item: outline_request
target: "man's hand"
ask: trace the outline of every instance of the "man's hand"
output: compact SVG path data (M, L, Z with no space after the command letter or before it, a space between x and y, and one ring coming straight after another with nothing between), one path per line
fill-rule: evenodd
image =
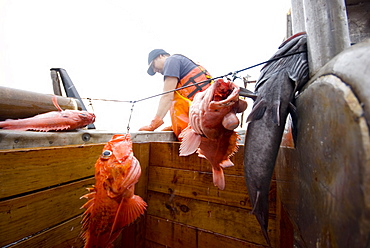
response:
M154 119L153 119L149 125L141 127L139 130L140 131L153 131L163 124L164 122L160 117L156 115Z

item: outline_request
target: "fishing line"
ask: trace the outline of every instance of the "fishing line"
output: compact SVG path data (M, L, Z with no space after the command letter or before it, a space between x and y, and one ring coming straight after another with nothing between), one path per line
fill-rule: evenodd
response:
M241 72L244 71L251 69L258 66L272 62L278 60L282 58L287 57L298 54L308 52L305 50L303 51L301 51L287 54L274 58L268 60L251 66L234 72L230 72L222 76L220 76L209 79L195 83L193 83L193 84L181 87L168 91L164 92L154 95L141 99L140 99L135 102L138 102L153 98L159 96L163 95L176 91L189 87L207 82L207 81L211 81L222 78L232 75L234 80L237 76L236 75Z
M167 94L173 92L196 85L204 83L208 81L212 81L218 79L226 77L231 75L235 79L237 74L244 71L251 69L255 67L275 61L285 57L287 57L298 54L308 52L305 50L303 51L302 51L291 53L274 58L259 63L245 68L243 69L232 72L230 72L224 75L212 78L185 86L180 87L175 89L164 92L158 93L158 94L147 97L137 100L133 101L127 100L113 100L103 99L85 98L81 98L84 99L93 100L106 101L119 102L130 103L134 103L150 99L159 96Z
M231 75L233 77L233 81L237 78L237 74L244 71L251 69L255 67L275 61L280 59L283 58L302 53L306 53L307 51L306 50L287 54L273 58L245 68L243 69L232 72L230 72L224 75L212 78L188 85L164 92L137 100L133 101L117 100L99 99L87 98L81 98L89 100L91 107L92 105L91 101L94 100L118 102L132 103L130 114L127 127L127 133L129 133L130 127L130 123L135 103L150 99L159 96L163 95L180 90L186 88L196 85L201 84L206 82L210 82L214 80L226 77Z
M129 117L127 128L127 133L129 133L130 127L130 123L134 107L134 105L136 102L137 101L132 101L131 111Z

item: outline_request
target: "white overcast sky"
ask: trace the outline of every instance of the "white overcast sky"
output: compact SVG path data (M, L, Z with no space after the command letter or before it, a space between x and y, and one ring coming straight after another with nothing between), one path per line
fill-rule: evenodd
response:
M239 70L269 59L276 51L286 34L286 16L290 7L290 0L247 1L243 0L215 1L189 0L185 1L165 0L144 0L140 1L110 0L0 0L0 85L15 88L44 93L53 93L50 75L50 68L57 67L64 68L71 78L82 98L92 98L134 101L162 92L163 75L148 76L146 72L147 68L147 55L152 49L161 48L172 54L177 53L183 54L200 63L215 77ZM97 116L96 125L98 129L116 130L125 132L132 104L111 102L93 101L93 109ZM159 97L135 103L131 123L131 132L135 132L140 126L148 124L155 114ZM258 79L260 67L253 70L242 72L240 76L250 75L252 79Z

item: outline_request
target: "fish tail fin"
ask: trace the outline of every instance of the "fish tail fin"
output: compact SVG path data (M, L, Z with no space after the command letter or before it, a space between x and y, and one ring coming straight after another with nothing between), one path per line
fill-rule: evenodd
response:
M193 154L198 148L201 142L201 136L193 131L189 126L183 130L180 135L179 138L182 138L181 144L179 150L179 155L182 156L187 156Z
M139 217L144 214L145 209L146 211L147 204L140 196L134 195L130 198L123 198L118 208L112 228L109 240L109 244L113 242L119 235L124 227L130 224L136 220Z
M221 167L216 168L216 169L212 166L213 177L213 181L214 185L218 187L219 189L224 190L225 186L225 180L223 170Z
M261 196L261 192L257 190L255 202L252 210L251 213L255 215L261 227L262 233L266 241L271 248L271 245L268 234L267 230L268 222L268 214L265 214L265 212L260 206Z

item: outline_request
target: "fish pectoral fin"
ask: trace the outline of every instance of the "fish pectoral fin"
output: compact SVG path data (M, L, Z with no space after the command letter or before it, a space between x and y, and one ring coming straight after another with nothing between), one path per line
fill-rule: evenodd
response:
M147 204L140 196L134 195L130 198L123 198L117 210L117 211L114 222L112 226L112 227L108 244L114 241L119 235L122 229L136 220L141 215L143 215L145 210L146 210Z
M255 104L252 110L247 119L247 122L250 122L261 119L263 116L265 112L267 107L266 105L266 101L263 99L260 100L260 101Z
M182 156L187 156L193 154L198 149L201 142L201 136L193 131L191 128L185 128L181 134L182 140L179 150L179 155Z

